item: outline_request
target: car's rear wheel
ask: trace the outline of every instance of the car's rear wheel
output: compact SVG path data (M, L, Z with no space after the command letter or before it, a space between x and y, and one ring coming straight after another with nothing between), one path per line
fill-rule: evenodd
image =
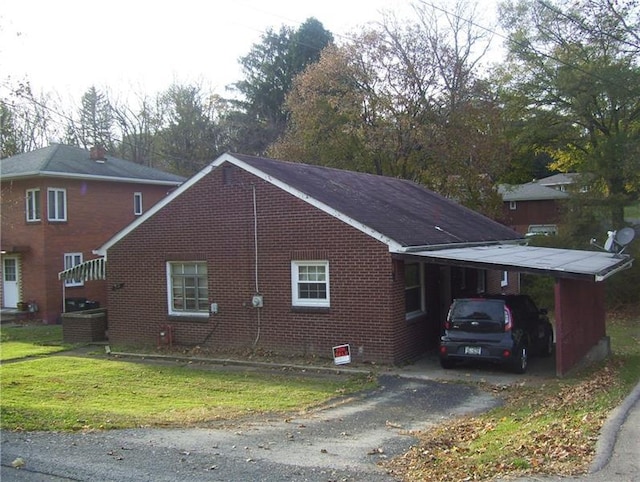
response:
M454 367L455 363L453 360L448 359L444 358L440 358L440 364L442 368L446 369L450 369Z
M528 365L528 352L526 346L522 345L516 349L514 356L513 365L513 369L515 373L522 374L526 372Z

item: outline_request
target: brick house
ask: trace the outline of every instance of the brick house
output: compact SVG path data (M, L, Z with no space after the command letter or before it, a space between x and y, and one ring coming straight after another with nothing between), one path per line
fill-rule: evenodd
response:
M411 359L438 343L440 324L453 297L478 293L517 290L517 273L491 269L430 264L410 254L411 250L433 247L485 245L520 242L523 238L511 229L407 180L234 154L223 155L95 251L107 258L109 338L112 343L158 343L160 331L171 334L173 344L198 345L224 350L263 349L287 354L330 357L334 346L349 343L354 360L397 364Z
M558 189L544 185L537 181L519 185L500 185L497 189L503 200L503 209L501 221L523 235L552 234L557 234L560 226L565 201L569 198L569 193L562 189Z
M90 151L60 144L53 144L48 147L0 160L2 199L1 239L2 307L23 310L26 303L46 323L56 323L65 306L64 298L90 299L104 306L107 300L105 281L88 283L78 280L59 281L58 275L60 271L95 257L92 251L159 201L183 182L185 178L106 155L103 149L95 148Z

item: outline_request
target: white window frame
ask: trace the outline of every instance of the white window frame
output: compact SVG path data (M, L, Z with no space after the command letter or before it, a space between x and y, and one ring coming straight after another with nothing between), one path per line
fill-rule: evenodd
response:
M81 264L83 261L83 253L79 252L73 253L64 253L64 270L70 269L77 265ZM84 286L84 281L80 279L65 279L65 287L77 287Z
M47 188L47 219L50 221L67 221L67 202L66 189L60 188Z
M515 201L510 201L509 204L509 209L512 210L517 210L517 202Z
M508 286L509 282L509 278L508 271L502 271L501 283L501 287L505 287Z
M200 316L205 317L209 316L208 273L207 265L206 261L198 260L196 261L168 261L166 264L168 313L174 316ZM185 278L195 278L196 282L194 288L196 291L204 287L200 283L204 282L205 297L203 298L196 296L195 299L196 309L176 308L174 304L174 278L180 277L184 281ZM173 268L180 266L183 268L187 265L193 265L195 268L195 273L174 273ZM184 295L185 286L177 287L183 290L182 300L187 299Z
M40 188L35 188L26 190L26 220L30 222L41 221L41 203Z
M315 307L326 308L330 307L330 279L329 262L326 260L306 260L302 261L291 261L291 279L292 301L292 306L301 307ZM324 284L326 296L323 298L309 298L301 297L299 287L303 282L311 282L315 284ZM301 279L300 268L307 268L310 267L324 267L324 279L305 280Z
M419 288L420 292L420 309L409 312L405 312L405 319L410 319L423 314L426 312L425 282L425 274L424 263L420 262L414 263L405 263L405 270L407 265L417 264L419 269L419 285L415 285L407 286L406 281L406 275L405 278L405 294L408 289L412 289Z
M142 192L134 192L134 215L138 216L143 214L143 197Z

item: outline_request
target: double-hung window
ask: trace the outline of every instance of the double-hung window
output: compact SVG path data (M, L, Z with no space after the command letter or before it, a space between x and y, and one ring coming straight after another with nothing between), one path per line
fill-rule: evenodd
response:
M40 189L30 189L26 191L26 218L28 222L35 221L40 221L41 217L41 212Z
M329 264L328 261L292 261L291 265L292 281L292 305L300 307L321 307L325 308L330 306Z
M424 281L423 263L407 263L404 265L405 281L405 317L408 319L425 312Z
M77 265L81 264L83 261L83 253L64 253L64 269L66 270L72 268ZM82 279L65 279L65 287L81 286L85 285Z
M169 314L176 315L207 315L209 311L208 300L208 292L207 263L198 261L188 262L167 262L168 304Z
M66 190L57 188L48 188L47 205L48 221L67 221L66 196Z
M138 216L143 214L143 210L142 197L142 193L140 192L135 192L134 195L134 215Z

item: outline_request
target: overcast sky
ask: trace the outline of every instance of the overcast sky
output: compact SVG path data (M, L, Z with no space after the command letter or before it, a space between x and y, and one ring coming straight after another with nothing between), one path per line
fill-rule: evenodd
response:
M238 59L246 54L268 28L278 30L284 24L296 27L310 17L315 17L340 40L366 23L381 20L383 11L392 10L404 15L410 11L410 0L230 0L225 2L210 0L173 0L157 1L135 0L112 0L105 2L90 0L2 0L0 7L0 96L4 93L12 81L29 79L35 91L54 91L64 98L72 98L77 102L82 94L92 85L115 94L137 92L153 93L166 89L174 82L183 83L197 82L222 94L225 86L241 79Z

